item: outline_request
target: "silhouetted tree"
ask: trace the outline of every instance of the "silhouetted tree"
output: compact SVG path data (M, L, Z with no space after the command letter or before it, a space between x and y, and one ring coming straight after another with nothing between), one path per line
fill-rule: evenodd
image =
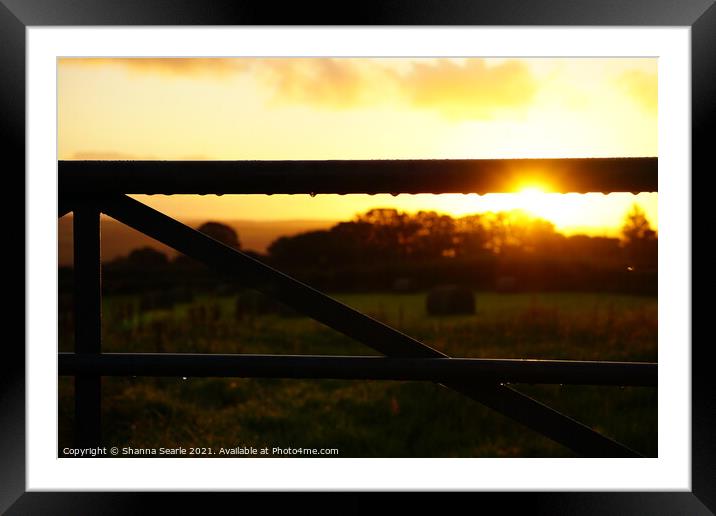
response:
M622 228L622 235L627 245L638 241L647 240L656 240L656 232L652 230L649 222L643 210L638 204L634 203L631 209L627 214L625 218L625 222Z
M210 221L203 224L197 229L210 237L236 249L240 249L240 244L238 235L234 229L224 224Z
M294 269L304 267L308 268L323 267L327 265L336 264L337 242L330 231L318 230L303 233L290 237L281 237L272 243L268 248L269 255L274 262L281 265L287 265Z
M234 229L224 224L217 222L209 221L199 226L197 230L228 246L236 249L240 249L240 243L238 235ZM205 265L198 261L185 255L180 254L174 259L173 264L180 269L196 274L200 270L206 270Z
M126 260L125 265L134 269L156 269L166 267L169 262L167 256L163 253L151 247L144 247L131 251Z
M614 267L623 266L624 254L618 238L602 237L592 237L585 235L573 235L568 237L563 237L562 252L562 256L566 259L574 262L595 264L598 263L607 266Z
M370 225L372 229L369 233L367 242L375 259L388 260L403 258L412 254L416 234L420 229L419 223L411 218L408 214L400 212L392 208L380 208L370 210L364 214L356 216L356 222Z
M513 210L494 213L490 212L483 215L481 219L486 237L485 247L497 255L533 254L545 254L557 248L560 240L552 223L543 219L534 217L521 210Z
M487 246L488 234L484 217L478 214L474 214L461 217L455 220L455 230L454 237L456 253L456 257L467 257L476 258L489 253Z
M523 223L512 230L518 229L518 245L524 252L536 255L549 255L554 254L561 242L559 235L556 231L553 223L540 218L529 217L521 222Z
M566 237L556 231L552 223L519 210L471 215L457 219L431 211L409 214L390 208L370 210L359 215L352 221L339 223L327 230L312 231L277 239L267 248L270 261L308 281L316 281L328 288L366 288L370 285L386 288L394 286L396 278L409 278L417 284L429 285L438 282L452 283L468 276L475 285L493 285L500 276L511 278L521 288L606 288L611 288L603 278L592 271L609 271L623 273L628 260L632 267L637 263L642 271L656 266L656 235L637 214L632 216L626 232L631 243L621 247L617 238L578 236Z
M420 211L411 219L418 228L415 234L413 243L410 255L422 259L429 259L443 257L452 257L456 256L455 221L449 216L445 215L441 215L433 211L428 212L424 211Z
M658 260L658 251L657 234L651 227L649 222L644 212L639 205L635 203L625 217L625 222L622 228L622 234L624 242L624 247L631 267L650 268L656 268Z

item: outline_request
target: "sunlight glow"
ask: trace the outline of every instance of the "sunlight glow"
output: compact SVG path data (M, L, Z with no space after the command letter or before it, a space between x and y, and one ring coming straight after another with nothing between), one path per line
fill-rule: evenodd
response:
M533 186L529 187L521 188L520 193L522 194L526 197L532 197L545 193L545 190L538 186Z
M652 58L437 59L407 58L275 59L271 58L201 59L98 59L61 58L58 69L58 158L70 160L175 160L451 159L657 156L657 60ZM513 194L420 196L289 196L225 198L157 196L145 200L158 209L185 218L228 220L345 220L374 207L390 207L409 211L434 210L456 216L481 212L520 209L553 222L560 231L616 235L631 204L638 200L654 226L657 217L656 194L573 195L556 193L560 185L551 183L550 170L520 166L519 170L505 171Z
M529 186L522 187L517 194L513 194L515 207L536 216L543 217L545 210L549 210L549 206L554 203L545 192L545 189L540 185L532 184ZM554 219L549 220L556 223Z
M658 230L658 193L614 193L607 195L599 193L578 194L542 193L534 195L540 200L532 203L530 208L523 204L522 193L487 194L483 195L472 194L422 194L393 196L389 194L364 195L358 194L339 195L335 194L310 195L236 195L210 196L188 195L156 196L138 195L132 196L152 207L182 220L247 220L284 221L288 220L336 222L354 219L357 214L376 208L393 208L410 213L426 210L431 210L457 217L473 214L521 209L554 223L557 230L566 234L586 234L598 236L618 236L626 214L634 203L638 203L645 212L653 228Z

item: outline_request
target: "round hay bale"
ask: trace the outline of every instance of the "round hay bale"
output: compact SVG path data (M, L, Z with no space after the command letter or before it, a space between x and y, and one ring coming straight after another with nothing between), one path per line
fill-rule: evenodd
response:
M475 314L475 297L473 291L468 288L455 285L444 285L433 288L429 291L426 299L426 310L429 315L448 315L471 314Z

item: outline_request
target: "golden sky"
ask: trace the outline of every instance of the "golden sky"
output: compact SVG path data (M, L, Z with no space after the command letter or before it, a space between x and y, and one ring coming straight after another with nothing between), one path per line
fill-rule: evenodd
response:
M586 157L657 156L657 59L640 58L492 58L377 58L124 58L60 59L59 64L59 159L208 159L212 160L311 159ZM639 201L653 225L657 225L657 194L542 195L534 189L524 194L380 196L166 196L138 197L160 210L180 218L268 219L346 219L369 208L391 206L406 210L432 209L457 215L522 207L552 221L566 233L615 234L632 202Z

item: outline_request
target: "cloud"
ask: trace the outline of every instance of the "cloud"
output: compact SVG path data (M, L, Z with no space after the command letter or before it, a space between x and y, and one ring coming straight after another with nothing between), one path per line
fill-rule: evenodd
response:
M62 65L91 66L121 66L137 72L192 76L199 75L222 77L232 74L251 73L266 87L272 101L330 109L345 109L399 102L416 108L433 111L452 119L489 119L523 112L531 103L537 89L536 81L525 63L517 60L507 60L497 64L490 64L483 58L469 58L458 62L448 59L431 59L427 62L418 60L335 58L107 58L73 59L62 59Z
M521 112L530 105L537 89L536 82L525 64L511 59L491 67L484 59L474 58L465 60L461 63L446 59L439 59L426 63L415 61L402 73L390 65L390 61L323 58L318 59L265 59L257 63L256 72L273 90L273 100L329 108L352 108L383 103L393 99L421 109L430 110L452 119L489 119L516 111Z
M139 73L152 73L182 76L208 75L218 77L223 77L243 71L246 66L243 60L232 58L63 58L59 60L62 66L94 67L107 66L121 67Z
M530 106L538 86L524 62L510 60L490 66L485 59L473 58L458 62L447 59L439 59L426 63L413 60L407 69L400 71L390 65L392 60L370 60L322 58L318 59L263 59L256 66L257 75L271 87L274 101L313 105L317 107L345 109L383 103L393 99L420 109L430 110L452 119L489 119L523 111Z
M397 77L401 90L414 107L434 110L449 118L466 119L487 119L505 115L508 111L522 111L530 106L537 90L537 84L526 64L520 61L508 60L496 65L489 65L485 59L473 58L460 63L446 59L442 59L429 63L414 63L410 72Z
M618 79L618 84L633 98L642 105L643 108L651 112L656 113L658 108L658 80L656 74L638 70L630 70L622 73Z
M256 63L255 69L258 77L272 88L274 100L332 108L349 108L367 103L373 84L385 79L380 70L354 59L316 58L283 58L279 59L264 59Z

